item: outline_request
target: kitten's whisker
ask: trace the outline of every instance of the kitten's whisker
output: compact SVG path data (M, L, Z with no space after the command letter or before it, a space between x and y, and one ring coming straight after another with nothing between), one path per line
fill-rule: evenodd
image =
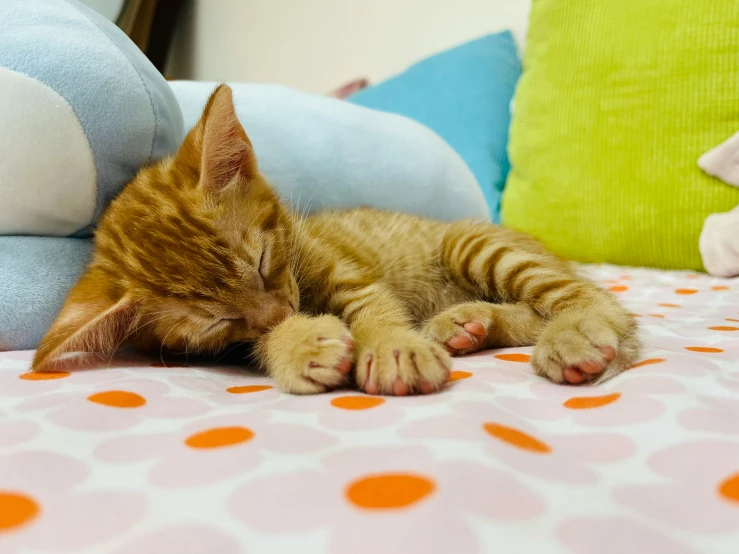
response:
M175 328L173 325L162 340L162 343L160 347L160 360L163 364L165 363L163 357L163 349L166 343L166 341L169 336Z
M162 312L162 315L158 318L146 322L146 323L138 325L132 325L130 330L125 334L123 338L118 341L116 345L112 350L108 359L108 368L110 368L114 356L121 346L131 335L150 324L155 322L166 317L167 313Z
M237 348L240 344L241 343L235 343L228 348L224 350L222 354L216 358L215 362L217 363L227 355Z
M162 319L166 318L169 313L167 312L160 312L154 315L158 315L160 316L153 319L147 319L145 323L134 326L129 331L118 343L118 347L127 339L133 334L143 328Z

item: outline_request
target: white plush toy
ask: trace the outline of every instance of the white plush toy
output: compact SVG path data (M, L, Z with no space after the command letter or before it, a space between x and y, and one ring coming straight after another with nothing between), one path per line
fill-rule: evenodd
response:
M729 212L713 214L706 219L699 240L699 244L704 266L711 275L722 277L734 277L739 276L739 205ZM728 184L739 188L739 132L717 147L711 150L699 158L698 165L707 173L722 180Z
M91 238L96 222L109 202L142 166L176 150L184 135L181 110L167 82L131 40L112 23L75 0L1 0L0 13L0 350L17 350L34 348L53 320L66 295L84 269L92 249Z

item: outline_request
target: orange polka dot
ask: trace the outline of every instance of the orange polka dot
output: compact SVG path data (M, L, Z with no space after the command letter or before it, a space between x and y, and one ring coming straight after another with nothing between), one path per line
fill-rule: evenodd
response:
M651 317L658 318L664 318L666 317L662 314L647 314Z
M65 371L47 371L43 372L29 372L19 375L20 379L31 381L50 380L62 379L70 376L70 373Z
M227 388L227 392L234 394L242 394L258 392L271 389L274 387L267 385L248 385L244 386L235 386Z
M642 317L642 315L640 314L635 313L631 313L630 316L635 318Z
M511 353L509 354L500 354L493 356L496 358L504 361L517 362L530 362L530 355L519 353Z
M88 396L88 400L92 402L110 407L123 408L137 408L146 405L146 399L137 393L127 391L113 390L93 394Z
M691 295L700 292L696 289L686 289L680 288L682 289L677 289L676 288L675 293L681 295Z
M661 307L676 308L681 308L681 305L676 304L672 303L661 303L657 305Z
M36 517L40 511L40 507L36 501L25 494L6 491L0 491L0 532L18 527L28 523Z
M577 410L597 408L605 406L616 401L621 397L621 393L614 393L601 396L575 397L571 398L564 402L564 407Z
M723 291L730 290L730 287L728 286L712 286L711 289L713 291Z
M649 365L658 364L666 361L666 359L662 358L654 358L650 359L647 359L639 362L629 368L630 369L632 369L640 367Z
M624 280L630 280L633 278L630 275L626 274L619 276L619 279Z
M435 481L420 475L408 473L384 473L361 478L351 483L347 488L345 493L348 501L358 508L374 510L386 510L406 508L411 506L434 492L436 488Z
M535 438L527 434L513 428L493 423L487 423L482 426L486 432L492 436L510 445L526 450L537 453L547 453L551 452L551 447Z
M629 288L630 287L623 285L617 285L613 286L610 286L608 290L615 293L626 292Z
M726 318L726 321L735 322L739 322L739 319L733 318Z
M739 327L731 326L713 326L708 328L710 329L708 330L719 331L739 331Z
M384 398L358 395L353 395L349 396L342 396L336 397L331 400L331 405L337 408L354 411L370 409L382 405L387 401Z
M695 274L689 274L685 276L689 279L698 279L702 276Z
M254 437L254 433L250 429L239 426L223 427L213 428L193 434L184 441L186 445L196 449L207 449L225 447L247 442Z
M719 486L719 493L724 499L734 503L739 503L739 473L735 473L723 481Z
M452 371L449 377L449 381L453 381L466 379L471 377L473 374L470 372L458 370L456 371Z
M721 348L693 346L695 347L685 347L685 349L692 352L707 353L721 353L725 351Z

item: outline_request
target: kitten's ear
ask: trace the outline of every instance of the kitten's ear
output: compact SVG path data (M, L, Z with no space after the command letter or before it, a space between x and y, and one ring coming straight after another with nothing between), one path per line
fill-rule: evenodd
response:
M239 121L235 110L231 87L221 84L212 94L207 103L200 121L202 142L200 166L201 184L209 190L217 191L223 189L237 177L249 179L257 175L257 162L251 142Z
M35 355L32 365L33 371L44 371L66 354L83 352L88 353L112 354L126 336L134 323L136 311L133 303L126 297L116 298L110 293L106 277L93 269L86 272L70 293L59 314L41 343Z

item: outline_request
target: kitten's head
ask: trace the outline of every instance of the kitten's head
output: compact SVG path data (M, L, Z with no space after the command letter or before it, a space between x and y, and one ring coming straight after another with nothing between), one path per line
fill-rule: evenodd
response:
M251 143L236 116L230 87L222 85L212 94L197 125L190 132L176 155L141 170L107 209L96 231L94 256L90 266L73 289L35 356L34 369L42 369L59 357L72 352L110 353L128 338L144 347L173 352L216 351L231 343L253 340L297 310L299 295L292 269L293 226L289 215L259 171Z

